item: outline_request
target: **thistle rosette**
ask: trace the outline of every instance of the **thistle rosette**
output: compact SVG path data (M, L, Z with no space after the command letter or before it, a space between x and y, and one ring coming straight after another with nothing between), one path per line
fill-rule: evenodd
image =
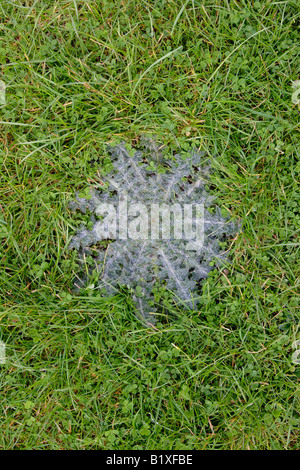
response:
M205 189L209 173L209 166L200 166L205 152L193 151L183 157L178 153L171 159L163 158L162 149L150 141L146 145L146 150L128 150L124 144L109 148L114 170L102 179L103 191L92 189L88 198L77 197L69 204L71 209L78 209L84 213L88 210L93 214L91 220L93 225L91 231L83 226L72 239L69 248L77 249L82 259L91 252L90 247L103 240L111 240L105 250L99 250L94 262L99 273L99 288L105 288L108 295L113 295L120 285L130 289L139 314L148 322L153 323L153 315L157 310L153 294L155 286L162 283L174 294L174 298L189 308L196 309L200 281L208 276L213 260L221 261L226 259L219 244L225 237L236 232L237 225L224 217L217 206L212 214L210 209L214 199ZM202 209L201 216L195 217L194 207ZM192 239L191 234L196 236L196 240ZM164 221L164 228L159 227ZM196 235L201 234L201 241Z

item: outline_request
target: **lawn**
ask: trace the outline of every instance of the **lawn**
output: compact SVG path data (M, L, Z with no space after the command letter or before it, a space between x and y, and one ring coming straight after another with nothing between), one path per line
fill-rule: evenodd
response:
M84 1L2 0L0 4L0 77L7 89L0 101L0 340L0 378L1 382L0 449L163 449L167 450L258 449L299 449L299 370L295 340L299 339L299 172L299 122L300 96L292 83L299 79L299 6L297 1L268 1L95 0ZM122 141L138 147L141 135L153 136L173 150L187 150L194 146L206 152L213 166L208 187L220 207L243 227L224 244L232 263L214 268L202 285L198 310L192 311L172 304L172 294L157 290L165 306L154 327L148 327L136 316L130 295L123 288L113 297L101 296L93 282L76 294L72 285L78 269L76 250L67 250L69 242L87 216L74 215L67 206L76 193L98 185L107 166L107 144Z

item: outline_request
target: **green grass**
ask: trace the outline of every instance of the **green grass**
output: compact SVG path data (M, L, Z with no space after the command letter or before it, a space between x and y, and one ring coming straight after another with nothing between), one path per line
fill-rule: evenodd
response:
M2 1L0 5L0 79L6 83L6 106L0 105L0 247L1 339L6 343L6 363L0 365L1 394L0 447L6 449L294 449L299 448L299 370L291 359L299 325L299 107L292 102L292 81L299 79L299 9L297 2L195 1L53 1ZM136 144L143 133L154 135L173 148L197 145L216 158L210 188L218 197L218 204L244 223L242 232L225 246L231 250L232 265L214 270L203 285L198 311L181 311L176 306L162 315L154 330L145 328L134 315L129 297L123 291L111 299L100 297L96 290L87 289L76 296L72 291L72 280L76 271L76 253L67 252L67 244L81 221L67 210L67 201L77 191L100 183L101 174L95 170L105 166L105 144L118 138ZM91 157L98 163L95 168L88 163Z

